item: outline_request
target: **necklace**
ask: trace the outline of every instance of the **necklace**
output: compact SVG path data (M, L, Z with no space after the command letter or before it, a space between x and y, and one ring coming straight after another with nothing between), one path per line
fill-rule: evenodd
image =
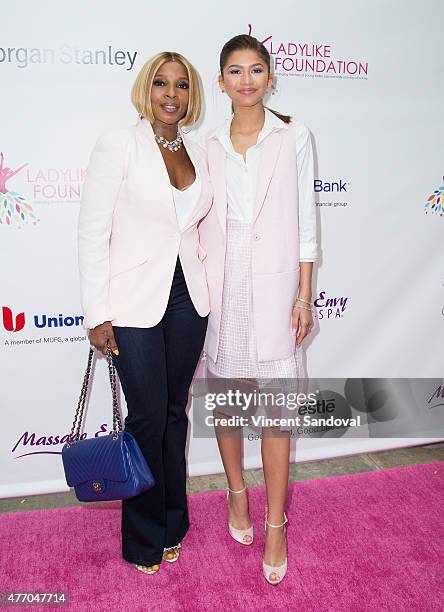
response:
M159 135L154 132L154 136L157 143L166 148L172 152L177 151L183 145L183 140L178 129L177 134L175 140L169 141L162 136Z

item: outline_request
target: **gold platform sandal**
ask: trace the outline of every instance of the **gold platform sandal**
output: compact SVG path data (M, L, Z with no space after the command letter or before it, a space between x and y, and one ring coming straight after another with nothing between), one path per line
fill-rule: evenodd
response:
M179 559L181 548L181 543L178 544L178 545L170 547L164 548L163 555L163 560L164 560L169 563L173 563L177 561Z
M138 570L144 573L152 575L152 574L156 574L159 570L161 565L157 564L150 566L146 566L138 564L131 564Z

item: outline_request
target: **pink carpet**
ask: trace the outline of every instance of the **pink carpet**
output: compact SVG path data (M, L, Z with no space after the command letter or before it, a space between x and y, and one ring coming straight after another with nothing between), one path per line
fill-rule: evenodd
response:
M261 574L263 535L264 488L250 489L251 514L256 530L255 544L247 548L237 544L227 534L225 497L222 492L191 495L190 500L191 527L184 541L183 553L178 563L171 565L164 563L156 576L142 575L120 558L120 503L5 514L0 515L1 556L0 573L0 590L38 591L45 592L67 590L70 602L63 610L158 611L300 611L383 612L442 611L444 465L436 463L294 483L290 487L288 510L289 520L289 574L279 587L268 586ZM33 605L32 610L49 609Z

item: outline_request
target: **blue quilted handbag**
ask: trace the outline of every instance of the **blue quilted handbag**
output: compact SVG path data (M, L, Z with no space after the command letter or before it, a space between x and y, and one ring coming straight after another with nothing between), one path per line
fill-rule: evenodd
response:
M107 352L108 369L113 401L113 429L110 434L81 440L81 430L84 416L94 350L91 346L89 353L88 362L80 396L72 427L69 441L62 447L62 458L67 484L75 489L76 498L80 501L104 501L126 499L137 495L153 487L155 483L150 469L133 435L123 430L118 407L116 374L110 348Z

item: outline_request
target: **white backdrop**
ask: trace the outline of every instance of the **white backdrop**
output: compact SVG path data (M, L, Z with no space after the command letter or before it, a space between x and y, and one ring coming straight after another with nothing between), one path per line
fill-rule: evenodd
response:
M177 50L189 58L201 74L206 100L204 117L195 138L227 118L230 103L216 88L219 52L224 42L236 34L250 32L266 43L276 65L277 89L267 105L301 119L313 132L317 160L319 236L322 254L315 271L314 284L318 317L314 334L306 344L309 375L316 377L438 377L443 375L443 208L438 198L443 196L443 57L440 45L444 6L437 0L428 0L426 7L415 1L315 1L311 0L241 3L235 1L155 4L138 0L85 2L3 0L0 47L1 109L0 142L0 224L2 264L0 337L2 425L0 436L0 497L66 489L60 455L64 435L69 432L87 356L87 341L81 324L76 246L76 230L82 179L94 141L103 130L135 123L137 116L130 102L130 88L143 62L159 50ZM297 461L407 444L408 440L346 438L299 440ZM86 430L91 436L110 420L110 405L104 360L98 362ZM188 452L189 474L221 471L215 441L190 437ZM245 442L246 466L259 465L259 443ZM444 438L444 426L435 436ZM11 176L6 169L20 170Z

